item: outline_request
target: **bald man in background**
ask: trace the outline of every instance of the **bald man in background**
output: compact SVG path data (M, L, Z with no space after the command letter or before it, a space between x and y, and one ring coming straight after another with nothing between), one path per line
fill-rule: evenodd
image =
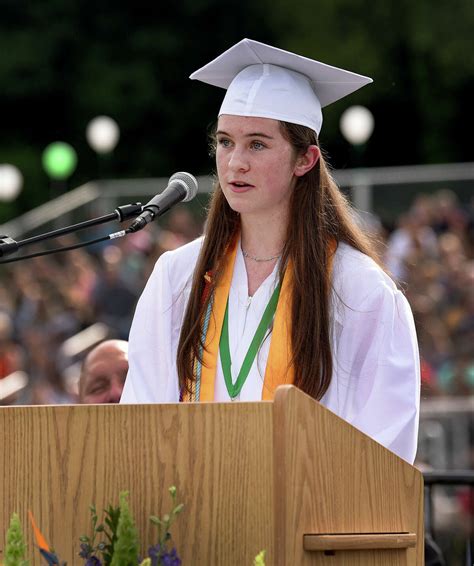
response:
M119 403L128 369L128 342L121 340L106 340L91 350L84 360L79 385L79 402L83 404L92 404Z

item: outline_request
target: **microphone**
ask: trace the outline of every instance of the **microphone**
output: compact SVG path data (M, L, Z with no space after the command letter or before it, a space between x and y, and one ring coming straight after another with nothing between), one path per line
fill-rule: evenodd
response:
M141 213L126 230L128 233L140 230L153 220L167 211L173 206L179 202L187 202L191 200L195 197L198 190L198 183L194 176L186 172L179 172L172 175L169 180L168 185L162 193L152 198L143 208Z

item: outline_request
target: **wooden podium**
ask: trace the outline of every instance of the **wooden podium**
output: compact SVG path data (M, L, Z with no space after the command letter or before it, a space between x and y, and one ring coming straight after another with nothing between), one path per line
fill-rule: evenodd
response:
M421 473L292 386L279 387L274 402L141 405L5 407L0 410L2 437L0 463L0 549L5 548L3 539L12 511L19 512L35 564L40 564L39 553L33 550L33 540L26 512L31 509L42 532L68 565L83 564L78 557L80 534L90 534L89 505L95 503L99 512L110 503L118 503L119 490L130 490L130 505L145 545L154 543L155 528L148 521L149 515L168 513L171 503L167 488L174 484L185 507L172 532L184 566L252 566L254 556L262 549L267 549L267 566L322 565L392 566L423 564L423 485Z

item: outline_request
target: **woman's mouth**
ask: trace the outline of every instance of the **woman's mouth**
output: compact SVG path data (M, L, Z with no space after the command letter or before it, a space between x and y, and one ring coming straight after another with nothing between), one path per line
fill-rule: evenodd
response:
M228 184L233 192L238 193L245 192L250 189L253 188L253 185L243 182L237 181L233 181Z

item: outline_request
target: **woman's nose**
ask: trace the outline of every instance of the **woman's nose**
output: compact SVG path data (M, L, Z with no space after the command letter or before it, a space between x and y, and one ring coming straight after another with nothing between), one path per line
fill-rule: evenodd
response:
M236 170L243 171L248 170L249 166L248 160L243 150L235 148L230 156L228 165L232 170Z

